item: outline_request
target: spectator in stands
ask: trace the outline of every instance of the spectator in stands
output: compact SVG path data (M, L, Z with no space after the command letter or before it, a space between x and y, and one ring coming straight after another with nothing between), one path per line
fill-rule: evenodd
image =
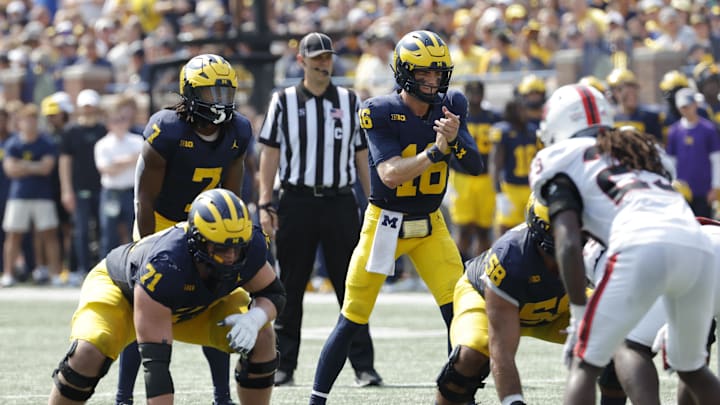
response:
M669 7L664 7L659 14L659 21L662 33L654 43L654 47L658 49L682 52L686 52L696 43L696 35L692 28L687 25L678 14L676 9Z
M10 139L5 145L5 155L3 161L3 168L6 174L11 180L3 221L3 228L5 232L3 274L0 284L5 288L15 283L13 272L15 262L18 257L23 235L32 230L31 225L37 231L37 235L45 249L49 268L42 272L40 268L33 272L33 279L40 284L51 281L52 285L62 285L60 274L61 270L60 251L57 235L58 218L54 206L52 191L52 173L57 157L57 147L51 139L38 131L38 107L32 104L26 104L17 113L18 135Z
M100 191L100 176L94 161L94 147L96 142L108 132L106 127L100 120L100 96L95 90L85 89L78 94L76 102L78 110L77 122L69 126L61 139L59 168L61 185L61 198L64 206L73 218L73 236L76 259L76 267L71 270L72 284L79 284L92 266L94 260L89 246L98 239L91 237L91 222L97 226L98 222L99 197Z
M386 67L392 65L395 36L391 27L387 26L377 26L366 33L366 44L365 51L358 62L355 72L355 89L358 93L361 99L383 95L391 93L395 85L394 73Z
M105 256L115 247L131 240L134 217L134 181L135 167L143 145L143 138L130 132L130 127L134 119L135 108L133 98L120 96L106 112L109 132L95 143L94 150L94 159L97 169L101 175L101 185L99 219L100 223L100 256Z
M720 189L720 136L716 126L710 121L698 115L695 91L688 88L684 88L677 91L675 95L675 104L683 117L670 127L666 149L669 156L673 158L677 171L677 179L686 182L689 186L692 193L691 207L696 216L713 217L712 203L718 200Z

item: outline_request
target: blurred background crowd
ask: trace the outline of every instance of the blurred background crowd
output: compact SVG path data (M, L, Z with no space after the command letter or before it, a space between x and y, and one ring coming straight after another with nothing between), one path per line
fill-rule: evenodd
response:
M715 138L720 117L720 69L720 4L714 0L317 0L0 0L0 139L3 143L19 132L35 132L53 139L57 163L47 174L61 225L51 233L57 237L60 263L36 230L13 235L10 249L5 242L3 286L28 277L40 283L79 285L91 265L117 243L129 240L127 199L113 198L110 191L132 189L127 177L132 164L108 171L95 144L106 135L140 134L150 113L177 101L178 68L193 55L216 52L232 62L239 72L238 110L252 120L255 132L260 129L271 90L296 83L303 74L295 59L299 38L311 31L322 31L333 37L335 50L334 82L355 89L363 99L391 92L395 85L391 68L394 43L407 32L423 28L439 33L450 47L454 66L452 85L464 89L475 108L489 113L471 129L482 151L488 155L488 175L495 192L505 194L505 182L515 186L527 181L527 167L537 148L534 133L541 117L542 104L557 85L580 80L603 91L614 104L617 125L631 125L651 134L677 158L679 168L685 159L698 160L669 146L668 139L690 139L697 116L712 123ZM466 258L484 249L491 240L518 220L492 211L491 224L469 224L453 212L453 200L465 191L460 186L449 193L448 208L461 251ZM694 167L682 170L688 200L702 213L714 215L715 185L695 172L711 169ZM248 155L245 202L255 202L255 154ZM5 202L11 180L2 175L0 201ZM502 141L523 134L524 144ZM27 117L37 120L37 128L28 128ZM652 60L653 71L646 70L642 61ZM128 151L124 158L130 162L138 151ZM494 211L496 195L487 195ZM21 256L11 251L23 245Z

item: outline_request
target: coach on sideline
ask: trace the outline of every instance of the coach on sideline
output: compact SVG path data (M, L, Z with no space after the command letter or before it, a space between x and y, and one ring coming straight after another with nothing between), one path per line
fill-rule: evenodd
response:
M274 385L292 385L299 352L304 292L312 272L317 247L322 244L329 275L339 304L342 305L347 269L352 252L359 239L360 225L357 203L352 191L353 184L359 179L366 195L370 192L367 141L361 132L357 113L361 102L353 91L331 84L334 51L331 39L326 34L314 32L307 35L300 41L297 62L304 71L303 80L297 85L277 91L272 97L259 138L261 144L259 197L260 221L264 231L276 239L280 278L287 290L288 304L275 323L281 360ZM367 325L353 342L349 357L356 374L358 386L377 385L382 381L373 366L373 349ZM282 189L277 207L272 202L273 185L278 168Z

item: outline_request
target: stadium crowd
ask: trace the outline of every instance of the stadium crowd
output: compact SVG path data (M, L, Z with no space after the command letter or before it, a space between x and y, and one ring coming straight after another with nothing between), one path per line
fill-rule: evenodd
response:
M582 56L575 81L593 88L579 87L590 125L593 93L609 104L600 111L617 130L609 131L604 146L620 145L612 153L638 152L621 141L625 133L664 149L678 174L673 186L682 192L695 216L716 217L720 198L720 38L720 5L710 1L670 0L509 1L417 0L337 1L305 0L266 2L265 16L274 39L269 50L278 57L272 77L253 77L248 66L234 65L235 73L208 86L249 89L254 80L273 80L273 88L308 77L308 65L315 76L331 76L357 93L362 109L358 119L370 143L356 145L390 160L371 163L375 183L369 191L389 190L385 199L370 201L365 220L376 228L385 212L410 215L403 202L393 206L394 190L413 182L446 162L450 167L449 192L418 193L443 201L442 211L448 218L447 241L456 240L459 256L452 251L453 270L461 271L461 263L479 256L505 233L527 221L533 163L546 145L535 134L546 132L544 112L556 83L556 55L563 50L578 50ZM151 76L150 65L190 59L202 53L210 65L254 52L251 41L229 42L225 39L258 32L254 2L221 0L140 0L131 2L90 0L0 0L0 117L2 244L2 288L26 281L55 286L80 286L91 268L117 246L132 240L142 164L135 166L144 149L161 131L159 124L146 121L159 107L147 103L151 92L177 92L177 71ZM364 248L354 250L347 297L342 315L322 354L310 402L324 405L353 335L367 324L374 300L355 313L361 283L369 283L362 260L369 260L374 239L361 232ZM433 128L422 127L434 147L401 158L383 142L384 102L394 90L417 112L425 112ZM658 84L662 98L646 104L644 82L634 67L634 53L640 48L682 54L683 66L666 72ZM254 216L264 211L266 223L283 210L272 201L258 201L257 153L251 142L243 144L244 184L240 197ZM411 41L430 42L450 53L424 69L397 61L408 57ZM445 228L442 212L430 204L414 220L416 238L431 240ZM236 99L223 102L248 118L256 142L267 113L251 106L241 92ZM452 321L451 282L429 284L449 329ZM513 96L501 103L487 89L485 79L501 73ZM315 31L329 33L334 39L321 39L313 56L295 39ZM583 289L576 289L568 316L571 329L585 312ZM314 198L322 197L322 184L293 184L286 180L281 187ZM376 294L396 264L386 260L371 282ZM440 91L424 94L418 75L439 75ZM218 103L206 105L216 125L239 115L227 114ZM415 276L400 271L388 281L397 292ZM637 169L659 176L655 148L651 148L648 165ZM292 369L283 381L264 375L263 386L292 384ZM550 212L583 214L582 204L570 208L550 205ZM103 71L102 84L83 81L82 74ZM402 168L398 161L419 166L387 183ZM433 267L423 259L416 266L426 278ZM414 245L407 242L396 251L412 257ZM453 386L456 376L442 375L437 382ZM303 60L330 53L320 65ZM320 258L315 265L321 278L328 275ZM577 225L569 214L562 217L561 226ZM195 67L188 63L181 71L180 82ZM259 331L269 318L265 315L253 323ZM467 98L467 112L451 112ZM383 382L373 369L369 386ZM334 190L350 196L352 183ZM185 93L182 107L196 108ZM565 203L573 198L542 195ZM449 374L457 355L450 350ZM405 114L387 114L404 123ZM281 145L261 140L262 147ZM177 148L193 148L181 140ZM263 190L273 183L267 175ZM552 213L545 223L557 221ZM435 104L437 92L445 96Z
M528 124L537 125L540 117L538 108L552 89L553 79L523 77L532 71L553 72L555 52L565 49L582 49L583 57L579 75L605 92L616 106L619 124L630 124L665 141L672 124L682 116L675 104L674 92L683 87L695 88L699 115L719 121L717 58L720 54L720 4L685 0L599 1L436 1L268 1L267 16L272 34L298 37L315 30L333 33L335 43L334 75L357 91L362 99L391 92L395 84L390 66L395 41L418 26L439 33L449 45L454 66L453 86L460 87L499 72L510 72L508 82L518 97L506 105L491 105L492 95L483 100L483 89L471 85L465 90L492 113L478 127L477 140L491 157L489 185L484 186L491 206L483 208L485 219L466 218L452 205L462 203L463 190L451 190L447 203L457 239L464 257L470 257L488 246L487 232L496 227L503 231L522 221L522 201L527 200L527 187L518 195L515 187L526 182L526 175L505 175L526 162L514 162L514 150L504 142L528 110ZM20 243L24 250L17 261L12 253L4 267L3 286L30 277L33 269L36 282L79 285L85 272L111 245L127 239L129 177L114 183L105 172L102 179L94 160L93 144L120 122L117 109L126 104L127 129L117 128L113 132L141 133L148 115L147 96L153 87L175 82L173 72L150 83L149 64L210 52L231 56L249 53L247 44L212 43L200 45L189 41L224 37L255 29L252 3L211 0L187 1L47 1L13 0L0 5L0 69L20 75L4 75L2 89L3 140L18 131L18 112L27 104L39 106L39 132L54 137L57 170L50 171L58 215L61 266L57 264L52 251L44 252L46 243L34 245L27 235L22 243L13 235L11 253ZM640 88L633 69L633 50L643 47L686 54L686 64L678 71L670 72L659 85L667 102L638 106ZM275 83L298 78L303 74L295 60L297 39L273 41L271 51L280 57L275 66ZM90 66L108 71L112 80L97 92L66 89L67 71ZM707 201L708 185L694 178L693 167L681 176L694 190L695 204L711 206L716 196ZM243 199L254 205L257 187L252 175L256 159L253 152L245 163L249 170ZM264 113L241 102L237 108L251 119L255 133L260 130ZM98 207L104 183L125 192L123 201L112 192L113 200ZM126 226L103 240L100 224L116 227L119 217ZM537 148L528 146L535 132L531 127L522 153L528 164ZM240 80L253 81L246 68L237 65ZM10 77L19 77L19 91L11 91ZM452 183L462 189L462 174L454 176ZM495 200L501 207L494 219ZM700 207L706 216L711 207ZM7 194L7 179L1 188ZM513 216L503 213L513 207Z

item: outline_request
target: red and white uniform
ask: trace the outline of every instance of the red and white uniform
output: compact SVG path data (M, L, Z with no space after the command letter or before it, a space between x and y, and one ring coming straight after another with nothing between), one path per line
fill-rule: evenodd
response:
M583 230L607 247L608 262L603 277L597 285L580 326L575 354L586 362L599 367L605 366L618 346L658 298L662 297L669 325L668 358L674 369L682 371L696 370L704 364L706 334L697 332L708 330L712 313L713 288L715 277L711 244L682 196L673 190L666 178L652 172L628 170L610 158L597 153L595 139L582 137L564 140L539 151L532 163L530 186L544 204L542 188L557 175L564 174L574 183L582 200L583 208L581 216Z

